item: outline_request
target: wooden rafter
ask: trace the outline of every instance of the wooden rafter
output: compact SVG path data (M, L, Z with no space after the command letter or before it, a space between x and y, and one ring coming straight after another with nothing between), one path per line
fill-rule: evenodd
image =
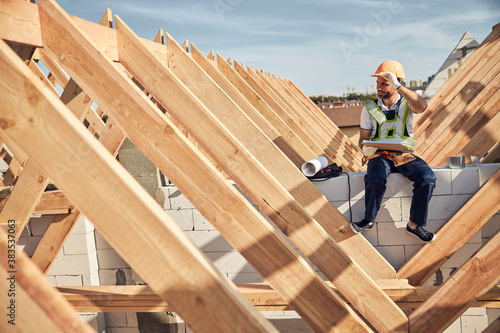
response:
M203 332L209 327L222 332L231 330L241 325L257 332L276 331L265 319L255 320L260 317L205 258L180 231L177 226L149 195L119 165L108 152L103 149L86 129L70 113L63 103L50 94L43 85L4 43L0 41L0 66L2 73L0 96L5 109L2 115L2 132L25 149L72 201L76 203L114 247L119 251L141 276L147 277L150 286L166 299L171 299L178 313L196 330ZM39 5L41 21L46 22L50 13L62 11L56 4L48 1L40 1ZM206 308L217 308L217 316L206 315ZM20 88L14 93L7 88L12 84ZM155 279L154 276L169 276L169 279ZM195 291L197 296L192 298L185 295ZM228 322L215 319L228 317ZM100 186L89 186L93 181ZM72 177L76 171L81 177ZM190 281L189 277L196 277L196 281ZM56 161L66 161L63 166ZM109 196L108 191L112 191L115 195ZM124 238L134 241L123 242ZM64 17L67 23L70 17ZM147 224L140 223L147 220ZM189 266L183 264L189 262Z

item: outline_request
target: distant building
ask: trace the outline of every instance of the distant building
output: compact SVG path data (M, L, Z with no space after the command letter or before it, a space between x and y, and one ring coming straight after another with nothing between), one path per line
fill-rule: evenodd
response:
M357 146L359 138L359 128L361 112L365 102L359 100L349 101L342 101L343 107L326 107L322 108L321 104L329 104L327 103L319 103L318 105L323 111L340 129L353 143Z
M422 95L425 99L430 99L441 87L455 72L458 68L479 45L477 41L473 38L469 32L464 32L462 38L437 72L433 77L429 78L429 82L425 90Z

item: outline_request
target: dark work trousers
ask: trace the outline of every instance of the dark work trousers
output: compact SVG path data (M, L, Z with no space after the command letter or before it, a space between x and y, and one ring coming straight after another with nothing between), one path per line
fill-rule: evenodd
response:
M418 158L415 160L396 167L393 162L381 156L368 161L367 172L364 178L365 182L365 220L373 222L381 205L386 188L387 178L391 173L396 172L401 174L413 182L413 194L410 211L410 220L420 226L425 226L427 221L428 205L435 187L436 177L434 173L424 160Z

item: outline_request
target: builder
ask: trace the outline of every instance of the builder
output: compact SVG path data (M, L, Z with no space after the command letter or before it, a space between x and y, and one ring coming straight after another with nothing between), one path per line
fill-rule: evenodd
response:
M364 153L364 162L368 161L367 170L365 177L365 215L363 221L350 223L352 230L356 233L372 228L386 189L387 177L393 172L398 172L413 182L413 194L410 211L410 220L406 227L407 232L427 243L434 241L435 235L424 228L427 222L428 204L435 186L436 178L434 173L424 160L417 156L413 150L416 142L413 138L413 117L415 113L423 113L427 107L426 101L416 93L400 84L405 77L403 67L396 61L390 60L381 64L372 76L377 77L377 91L379 98L368 103L364 107L361 116L359 145Z

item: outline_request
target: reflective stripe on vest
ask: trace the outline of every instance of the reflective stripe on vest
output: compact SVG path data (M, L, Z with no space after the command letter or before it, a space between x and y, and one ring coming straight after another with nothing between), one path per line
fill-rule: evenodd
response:
M383 139L387 142L394 141L394 143L400 143L404 139L411 142L416 143L414 139L407 135L406 124L408 114L409 106L406 100L402 96L399 107L393 120L388 120L386 116L375 101L368 102L365 106L372 117L378 124L378 129L374 138L370 139L372 141Z

